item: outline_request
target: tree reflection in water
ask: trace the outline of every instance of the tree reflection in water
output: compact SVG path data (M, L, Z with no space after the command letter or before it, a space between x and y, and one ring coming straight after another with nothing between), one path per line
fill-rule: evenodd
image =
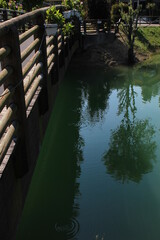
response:
M141 93L144 101L147 102L147 101L150 102L152 97L159 95L160 91L160 84L159 80L160 72L160 59L159 55L157 55L141 64L136 68L135 67L134 74L135 76L134 83L141 86L142 91Z
M85 106L85 110L84 115L86 114L87 118L90 123L94 123L103 120L103 119L105 112L108 108L109 104L110 88L110 84L107 80L106 75L103 71L101 72L96 69L95 68L93 72L87 71L82 72L80 76L81 79L83 79L83 105Z
M155 153L156 145L154 141L152 141L152 137L154 133L153 127L149 124L148 120L138 120L134 123L126 124L124 120L116 130L112 132L110 143L109 150L104 157L104 161L107 168L107 172L112 175L115 179L123 182L123 183L130 180L139 183L143 175L147 173L152 171L153 167L152 161L155 160Z
M155 154L156 144L153 140L153 136L155 132L153 127L148 120L140 120L136 119L135 91L132 82L132 78L130 75L127 79L131 79L123 89L119 90L118 94L119 102L118 115L123 114L123 118L120 125L117 129L112 131L110 140L109 149L104 156L104 162L107 168L107 172L113 177L117 180L121 181L122 183L130 181L139 182L142 180L143 175L147 173L152 171L153 167L153 162L155 159Z

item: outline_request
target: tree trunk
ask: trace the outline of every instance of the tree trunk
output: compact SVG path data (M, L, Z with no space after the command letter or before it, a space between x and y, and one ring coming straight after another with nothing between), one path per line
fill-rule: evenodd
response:
M128 61L129 65L131 65L135 63L135 58L134 54L133 47L130 47L128 50Z

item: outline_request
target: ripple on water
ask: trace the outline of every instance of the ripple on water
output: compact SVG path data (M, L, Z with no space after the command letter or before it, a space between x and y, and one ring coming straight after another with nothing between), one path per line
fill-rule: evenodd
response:
M71 218L66 222L60 223L56 223L55 225L55 229L58 233L63 234L66 236L66 240L70 240L74 238L79 231L79 223L75 218Z

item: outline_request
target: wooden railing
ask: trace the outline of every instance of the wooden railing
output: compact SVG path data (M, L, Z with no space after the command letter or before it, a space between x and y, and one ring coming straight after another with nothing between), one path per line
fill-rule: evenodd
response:
M156 25L160 24L160 16L139 16L138 20L138 24L141 25L147 25L156 24Z
M84 34L96 33L103 32L107 32L108 30L108 23L107 19L88 19L84 20L81 24L81 32Z
M24 11L20 11L8 9L0 8L0 22L6 21L10 19L18 16L24 14Z
M13 150L18 141L21 146L21 151L26 152L25 131L27 118L31 111L38 96L40 103L40 114L43 115L48 109L48 103L47 86L48 76L55 73L51 78L52 84L56 83L58 81L58 77L59 68L64 65L65 58L76 39L78 39L79 33L79 24L77 18L75 21L75 32L69 37L64 37L61 29L58 29L57 34L54 36L47 37L45 33L45 27L44 23L46 10L48 8L44 8L39 10L19 16L11 20L1 23L0 34L0 60L1 64L0 79L0 84L1 90L4 89L0 96L0 174L2 174L6 164L6 152ZM19 29L26 24L30 23L31 27L26 29L24 33L19 34ZM24 157L23 161L25 161L25 153Z

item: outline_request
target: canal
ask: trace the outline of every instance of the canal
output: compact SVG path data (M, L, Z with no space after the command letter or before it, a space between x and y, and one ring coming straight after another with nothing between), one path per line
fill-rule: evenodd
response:
M67 73L56 100L37 164L30 187L17 233L16 240L54 240L66 240L70 239L85 240L152 240L159 240L160 232L160 192L159 188L160 184L160 64L160 57L156 57L151 61L134 68L116 68L112 70L104 70L96 68L77 68L71 67Z

